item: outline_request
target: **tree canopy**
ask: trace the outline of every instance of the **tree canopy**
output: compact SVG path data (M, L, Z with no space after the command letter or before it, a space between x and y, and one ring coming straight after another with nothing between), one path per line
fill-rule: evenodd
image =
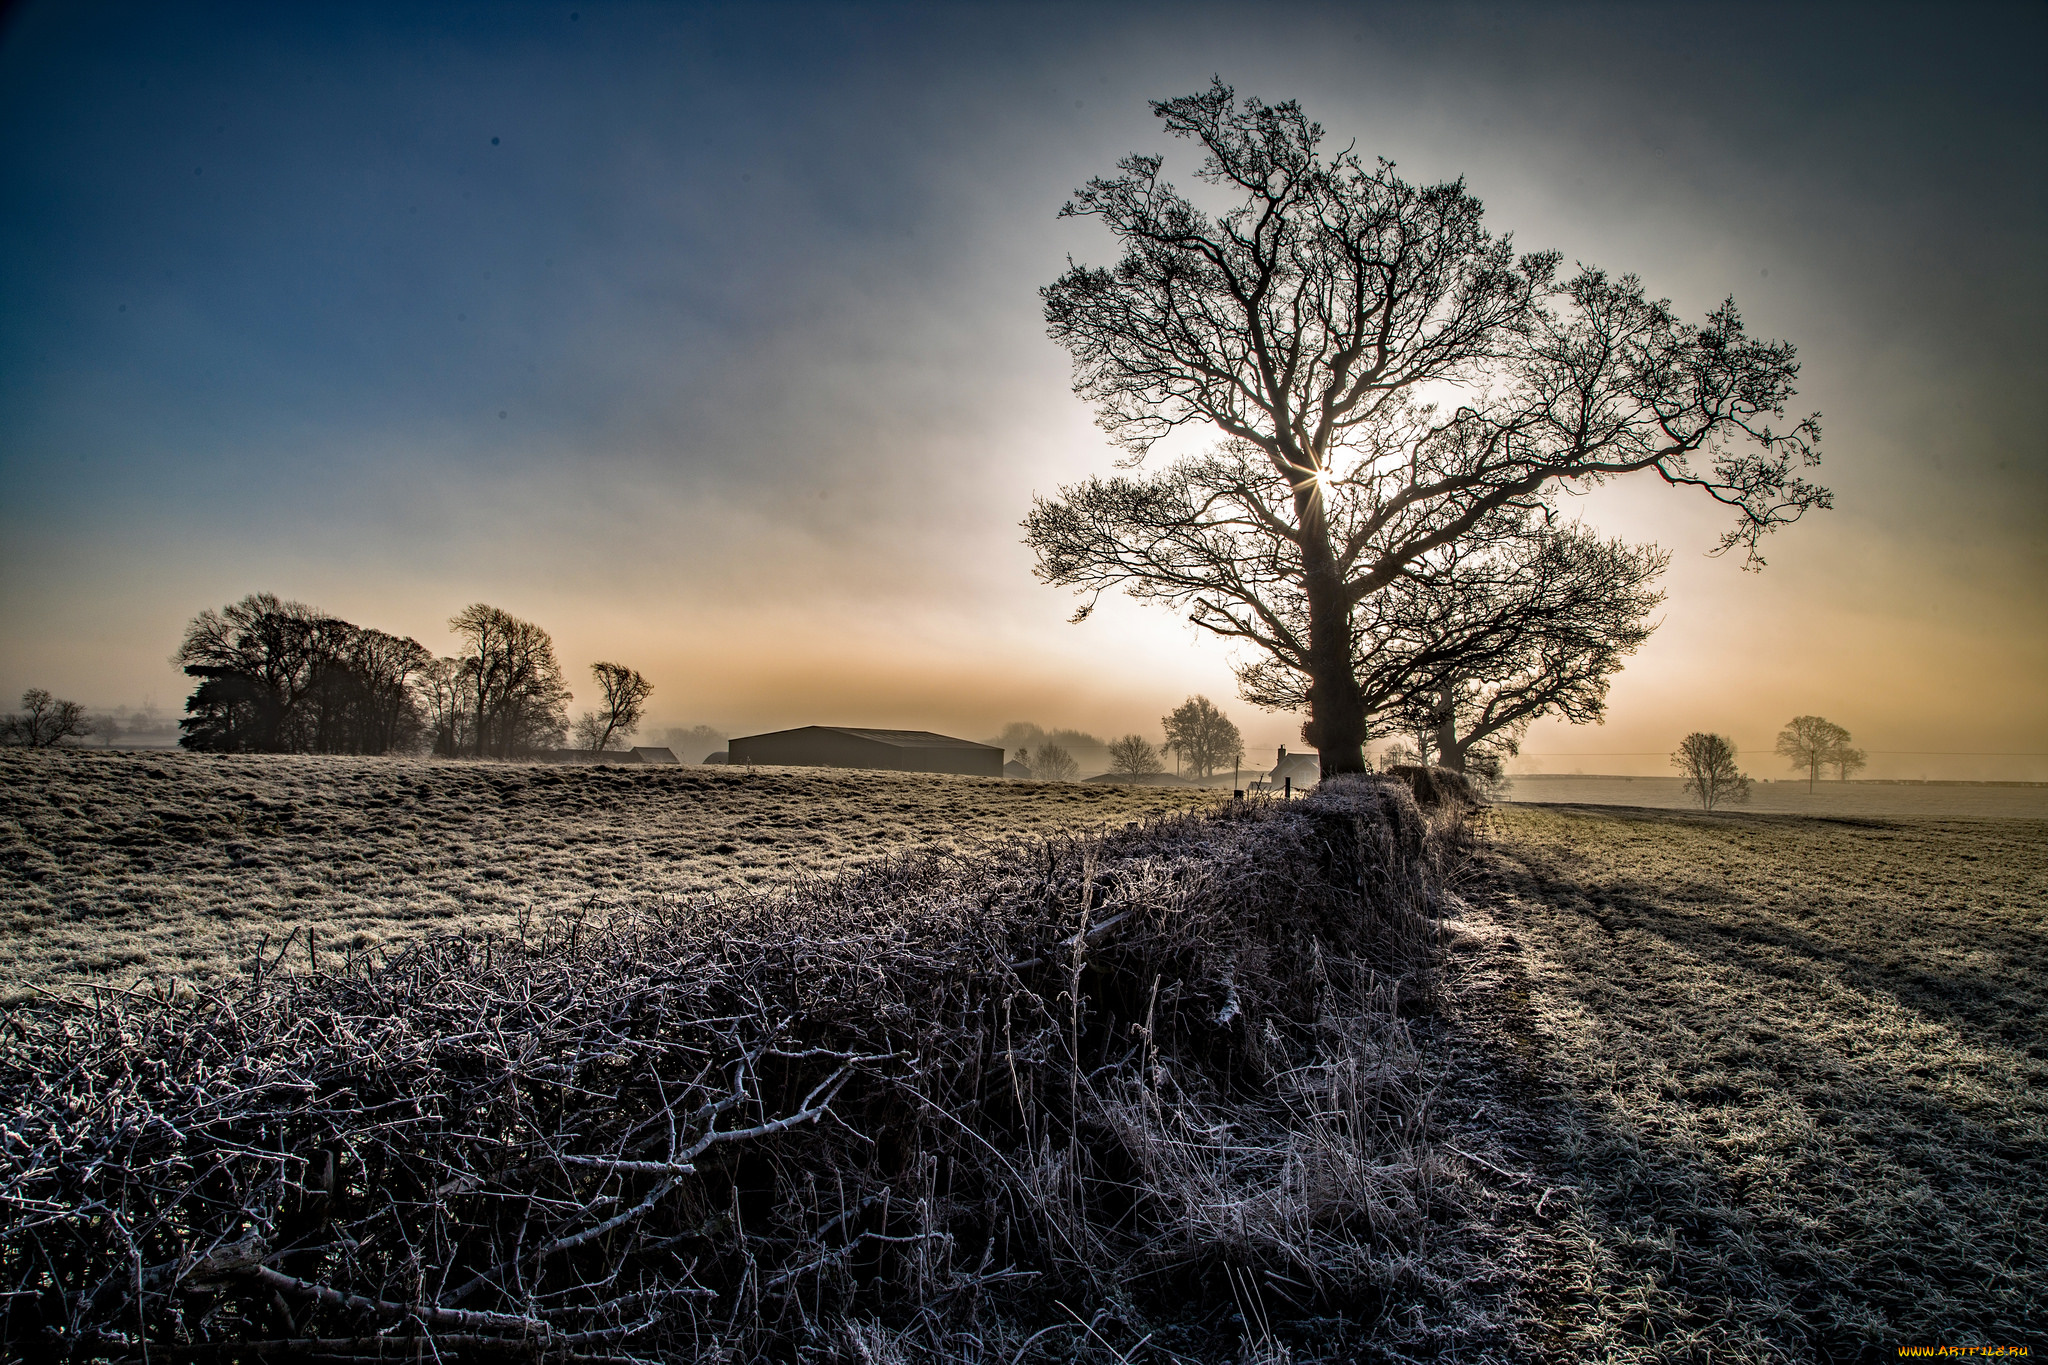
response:
M1049 334L1073 356L1075 389L1134 466L1167 435L1191 427L1221 439L1217 447L1147 474L1091 479L1036 501L1025 525L1040 577L1090 598L1114 586L1183 609L1198 626L1246 645L1299 683L1265 696L1302 705L1325 773L1360 771L1372 708L1353 666L1371 638L1375 598L1554 517L1557 492L1640 471L1706 493L1733 514L1718 549L1741 548L1755 565L1761 536L1830 498L1796 471L1818 461L1818 418L1783 423L1797 367L1791 345L1748 338L1732 299L1690 325L1635 280L1587 266L1560 278L1556 253L1522 253L1484 228L1482 207L1459 180L1419 187L1348 149L1325 152L1322 131L1293 103L1240 102L1219 80L1206 92L1153 104L1170 134L1200 144L1196 176L1230 202L1213 216L1162 178L1163 158L1135 154L1076 192L1061 214L1098 219L1124 248L1113 269L1075 264L1042 291Z
M254 593L220 610L205 609L192 619L172 661L198 681L180 725L182 747L210 751L380 754L412 747L423 723L414 686L433 658L417 641L354 625L315 608L268 593Z
M1776 753L1788 760L1794 769L1804 771L1809 779L1809 791L1813 790L1822 768L1831 766L1837 769L1838 778L1845 781L1849 774L1866 766L1867 756L1863 750L1853 747L1851 733L1845 728L1820 716L1802 715L1792 719L1777 737L1774 748Z
M1750 799L1752 782L1738 767L1738 752L1736 744L1716 733L1694 732L1685 736L1670 760L1684 777L1683 790L1699 801L1704 809L1710 811L1725 803L1745 803Z
M614 662L599 662L591 665L591 672L599 687L602 705L577 721L578 737L585 747L602 752L610 748L614 740L630 736L638 727L644 715L645 702L653 690L651 683L638 671Z
M1237 765L1243 757L1244 746L1239 728L1205 696L1195 695L1161 719L1166 751L1175 753L1186 766L1188 776L1204 780L1221 768Z

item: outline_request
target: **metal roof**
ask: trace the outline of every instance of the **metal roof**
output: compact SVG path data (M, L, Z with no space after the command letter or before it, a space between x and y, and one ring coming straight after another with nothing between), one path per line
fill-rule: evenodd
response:
M821 726L808 728L828 730L898 747L913 748L993 748L997 747L920 730L893 730L846 727Z

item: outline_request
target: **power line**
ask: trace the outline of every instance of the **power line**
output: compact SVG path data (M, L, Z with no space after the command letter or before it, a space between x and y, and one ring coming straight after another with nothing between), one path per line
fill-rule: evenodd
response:
M1960 756L1983 757L2048 757L2048 752L2023 752L2011 753L1972 751L1898 751L1868 750L1868 754L1892 756ZM1655 757L1666 756L1667 751L1590 751L1566 753L1532 753L1525 751L1517 756L1526 758L1635 757L1642 756Z

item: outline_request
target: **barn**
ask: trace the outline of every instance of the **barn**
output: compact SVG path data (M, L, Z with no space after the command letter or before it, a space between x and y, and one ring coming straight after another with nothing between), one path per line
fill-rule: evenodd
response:
M811 726L732 739L728 745L729 764L824 766L1002 777L1005 751L998 747L922 731Z

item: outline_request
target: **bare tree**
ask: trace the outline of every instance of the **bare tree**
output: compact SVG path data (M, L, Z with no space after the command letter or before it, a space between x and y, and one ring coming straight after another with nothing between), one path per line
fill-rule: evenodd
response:
M1819 770L1831 761L1834 754L1848 746L1851 736L1846 729L1819 716L1805 715L1793 718L1777 737L1774 752L1788 759L1794 770L1804 770L1809 778L1809 792L1813 791Z
M1527 512L1547 510L1558 489L1643 471L1711 495L1736 514L1720 548L1744 547L1755 565L1760 536L1830 498L1793 471L1818 460L1817 418L1778 429L1797 369L1790 345L1749 340L1731 300L1690 326L1630 278L1585 268L1559 281L1556 253L1521 254L1483 229L1481 205L1457 182L1418 187L1346 150L1324 154L1321 130L1292 103L1242 102L1218 80L1207 92L1153 104L1169 133L1201 144L1197 176L1234 201L1214 219L1161 178L1162 158L1135 154L1076 192L1061 214L1098 218L1125 247L1115 270L1075 265L1042 292L1050 335L1073 355L1076 388L1133 464L1184 425L1220 434L1226 445L1148 476L1093 479L1037 500L1025 524L1041 578L1093 598L1112 586L1186 610L1195 623L1298 673L1324 775L1363 770L1370 709L1352 669L1367 603L1452 548L1515 527Z
M1112 772L1133 777L1161 772L1163 765L1155 748L1139 734L1128 734L1109 743L1108 752Z
M1079 765L1069 752L1059 745L1049 741L1042 744L1034 751L1030 765L1034 779L1045 781L1071 782L1078 777Z
M1664 598L1653 586L1669 559L1660 549L1599 538L1577 526L1553 528L1536 521L1521 534L1471 552L1469 546L1379 595L1363 618L1371 622L1354 669L1377 725L1416 736L1421 759L1463 773L1483 753L1490 771L1518 751L1521 736L1535 719L1555 713L1575 724L1602 722L1611 677L1655 629L1649 615ZM1294 676L1274 671L1266 675L1284 683Z
M425 709L433 753L447 758L475 752L476 744L473 728L477 712L474 675L459 658L445 657L431 661L422 671L419 681L419 695Z
M609 749L614 738L624 738L637 729L642 719L646 700L651 695L652 685L637 671L616 663L598 662L591 665L591 671L600 688L602 701L601 709L587 714L578 724L578 736L587 740L586 747L601 751Z
M1824 763L1837 769L1837 780L1846 781L1852 773L1859 771L1867 765L1867 756L1864 750L1850 746L1846 743L1830 750Z
M1187 767L1188 775L1199 780L1208 778L1221 767L1237 765L1243 757L1244 746L1239 728L1205 696L1192 696L1162 719L1166 750L1177 754Z
M1693 796L1709 811L1724 803L1747 803L1751 794L1751 780L1737 768L1737 750L1733 742L1718 734L1695 732L1686 736L1670 761L1684 776L1684 791Z
M559 746L568 724L564 708L570 697L548 631L480 602L451 617L451 629L465 638L466 647L459 664L469 675L469 699L473 708L472 742L474 755L506 757Z
M21 696L22 712L0 718L0 743L35 748L59 747L68 738L88 736L93 732L93 726L80 703L55 698L45 689L29 688Z

